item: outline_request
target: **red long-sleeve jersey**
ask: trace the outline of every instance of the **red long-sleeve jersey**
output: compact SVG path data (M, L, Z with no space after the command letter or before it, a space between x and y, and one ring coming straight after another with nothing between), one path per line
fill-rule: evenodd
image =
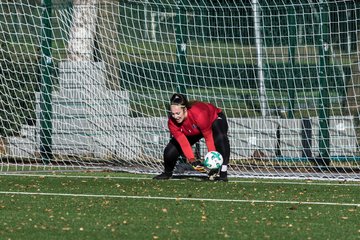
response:
M193 136L202 134L205 140L207 147L208 151L216 151L212 131L212 123L218 118L218 114L222 110L209 103L199 102L195 102L187 111L187 118L181 123L177 123L173 117L169 117L168 123L168 127L172 135L177 141L180 145L184 154L187 159L194 159L195 157L191 145L185 136Z

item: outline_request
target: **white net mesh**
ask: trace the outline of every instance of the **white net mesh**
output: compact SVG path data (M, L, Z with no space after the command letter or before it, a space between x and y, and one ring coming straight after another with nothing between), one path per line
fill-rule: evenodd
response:
M108 0L30 1L1 1L0 6L0 39L1 49L0 98L1 171L60 169L68 170L90 168L153 172L161 172L163 150L170 137L167 128L167 106L170 96L175 92L187 93L188 98L211 102L224 110L229 122L229 135L231 146L230 173L235 176L254 177L276 177L330 179L359 179L360 163L358 145L360 127L357 96L360 91L359 25L360 4L355 1L307 1L303 0L281 1L195 1L112 1ZM205 143L196 146L202 156L206 150ZM181 173L187 168L180 165L177 170Z

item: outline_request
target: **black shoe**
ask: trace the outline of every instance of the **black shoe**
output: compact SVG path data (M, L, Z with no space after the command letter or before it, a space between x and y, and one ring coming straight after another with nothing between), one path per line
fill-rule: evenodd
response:
M161 173L161 174L154 177L153 178L153 179L160 180L166 180L171 178L172 177L172 173L170 172L165 172Z
M227 172L220 172L220 176L219 181L222 181L227 182L228 180L227 176Z
M214 178L216 179L213 180L218 181L228 182L227 173L228 172L220 172L220 176Z

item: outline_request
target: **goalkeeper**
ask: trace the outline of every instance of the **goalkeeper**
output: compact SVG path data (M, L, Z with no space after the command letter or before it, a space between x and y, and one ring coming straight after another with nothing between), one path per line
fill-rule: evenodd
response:
M172 176L178 157L181 155L185 156L188 162L192 165L194 169L200 172L206 172L206 171L200 161L195 159L194 153L191 146L200 141L200 139L204 138L208 151L217 151L223 156L223 163L220 170L211 170L209 173L209 178L222 181L227 181L227 166L229 162L230 150L229 140L227 135L228 125L225 114L220 109L209 103L197 101L188 101L184 95L175 93L170 100L170 115L168 121L168 127L172 136L164 151L164 172L154 177L154 179L168 179Z

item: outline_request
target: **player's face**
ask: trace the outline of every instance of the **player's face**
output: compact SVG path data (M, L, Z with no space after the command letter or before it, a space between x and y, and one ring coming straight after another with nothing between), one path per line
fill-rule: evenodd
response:
M171 113L171 115L175 120L178 123L182 123L186 117L187 113L187 112L186 108L176 105L171 105L170 109Z

